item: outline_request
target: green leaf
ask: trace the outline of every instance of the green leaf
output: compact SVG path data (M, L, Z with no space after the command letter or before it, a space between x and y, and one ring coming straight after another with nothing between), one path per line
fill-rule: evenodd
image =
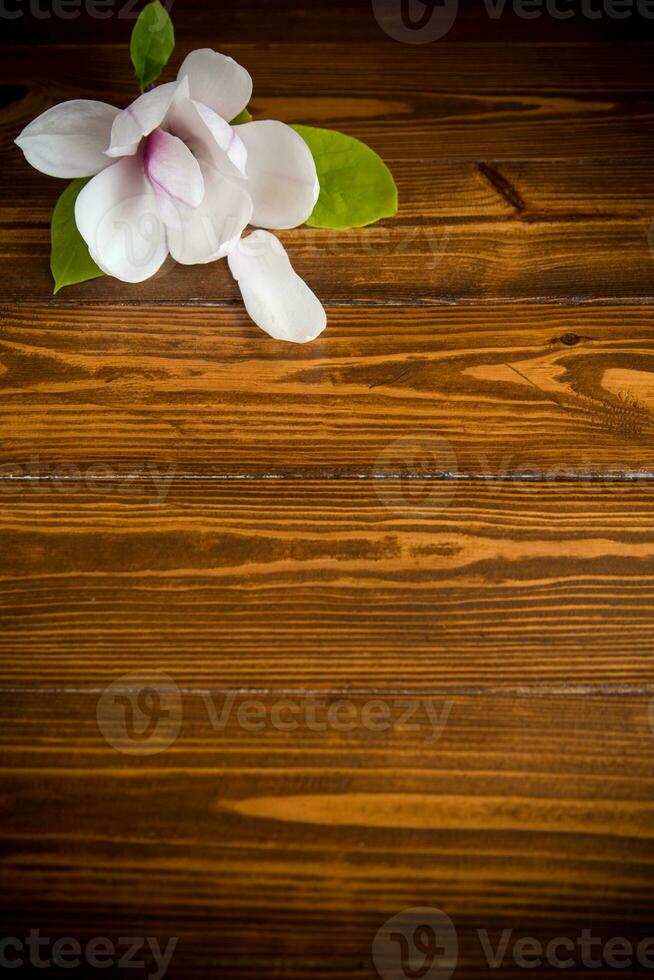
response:
M391 173L380 157L369 147L357 139L335 131L294 124L295 129L308 145L313 155L320 184L320 194L315 207L306 224L315 227L344 229L365 226L385 217L391 217L398 211L397 189Z
M74 216L74 208L78 194L91 178L76 178L62 193L54 209L51 224L51 269L55 284L54 293L58 292L62 287L79 283L101 276L103 273L90 256L86 243L78 231Z
M130 44L130 52L137 79L142 91L156 80L167 63L174 48L175 40L172 22L165 8L158 0L154 0L141 11L132 32Z
M232 119L230 125L234 126L246 123L251 122L253 118L251 114L247 108L244 108L237 116Z

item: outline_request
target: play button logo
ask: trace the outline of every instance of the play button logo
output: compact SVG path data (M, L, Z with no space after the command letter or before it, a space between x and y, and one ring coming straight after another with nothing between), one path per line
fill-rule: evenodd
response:
M456 968L458 956L458 941L455 927L449 916L441 910L431 907L417 907L404 910L386 921L374 938L372 948L373 963L382 980L449 980Z

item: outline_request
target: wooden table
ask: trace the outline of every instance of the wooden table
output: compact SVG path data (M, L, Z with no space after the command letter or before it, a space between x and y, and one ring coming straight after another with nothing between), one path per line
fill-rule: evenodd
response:
M465 7L447 37L430 44L405 44L384 34L364 1L246 0L236 7L178 0L173 11L179 41L170 78L187 50L208 45L235 56L254 76L253 115L333 127L362 138L383 155L397 177L399 216L362 231L323 232L302 228L281 235L298 270L328 307L328 331L307 347L273 342L249 321L225 264L170 267L138 287L103 278L52 296L48 262L50 213L61 185L29 169L11 140L32 117L63 98L88 97L125 105L135 93L127 47L132 19L38 18L28 11L7 22L0 69L2 320L0 328L0 455L2 935L24 940L31 928L50 938L178 938L168 977L307 978L395 978L372 947L387 919L415 906L442 910L458 929L459 977L488 975L479 929L496 945L512 929L499 976L523 974L512 945L521 938L625 937L634 943L653 935L654 735L652 656L654 649L654 231L654 50L651 21L490 17ZM561 975L546 956L538 975ZM577 952L568 975L586 974Z

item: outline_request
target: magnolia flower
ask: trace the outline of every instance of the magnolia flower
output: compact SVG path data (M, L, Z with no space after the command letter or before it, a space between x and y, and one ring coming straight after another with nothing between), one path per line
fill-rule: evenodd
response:
M174 82L165 83L140 96L124 111L98 101L72 100L50 108L27 126L16 140L29 163L43 173L62 178L92 177L77 196L74 219L94 261L106 274L134 284L155 275L169 254L181 264L207 263L226 256L250 315L260 327L275 338L305 343L319 335L327 324L324 308L302 279L295 273L278 238L262 230L240 239L248 223L266 229L288 229L306 222L318 198L319 186L312 153L294 129L278 121L255 121L233 127L229 123L248 105L253 88L249 73L231 58L205 48L187 55Z

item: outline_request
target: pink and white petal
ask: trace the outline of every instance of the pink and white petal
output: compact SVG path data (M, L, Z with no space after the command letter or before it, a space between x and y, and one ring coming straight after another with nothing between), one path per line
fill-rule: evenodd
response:
M231 142L231 134L236 131L210 109L189 99L179 98L175 102L166 118L166 125L170 132L182 140L197 159L211 165L228 179L237 182L243 179L243 173L218 142L220 138L237 162L242 162L242 156L247 156L240 140L236 136Z
M160 129L156 129L147 138L144 154L144 167L147 178L155 189L176 201L191 207L197 207L202 201L204 194L204 182L199 164L187 146L178 138Z
M305 282L293 269L285 249L276 237L266 231L258 230L238 242L228 256L229 267L238 284L248 313L257 325L275 339L300 343L304 343L315 339L326 328L326 313L321 303Z
M241 175L246 176L246 170L247 152L244 144L237 132L236 128L232 126L210 108L202 103L194 102L195 107L202 120L210 132L217 144L227 155L236 168L240 171Z
M188 83L183 80L163 84L142 95L117 115L112 126L109 146L104 148L109 157L132 155L136 152L142 138L161 125L176 99L188 97Z
M142 158L141 154L119 160L97 175L83 188L77 198L75 208L75 221L80 232L87 244L92 257L104 272L126 282L140 282L152 276L162 265L168 253L165 226L158 214L154 191L145 177Z
M319 184L314 160L309 148L302 138L289 126L281 122L264 120L238 125L237 131L247 151L246 171L248 178L248 189L253 201L253 211L252 224L262 227L280 229L297 227L305 222L311 214L319 195Z
M177 262L184 264L207 263L226 256L250 221L252 206L249 197L242 187L229 181L213 167L205 162L200 162L205 188L204 199L198 207L192 209L180 204L176 208L176 219L167 218L167 234L170 253Z
M28 162L39 171L55 177L68 178L92 176L110 164L104 152L106 148L113 122L120 113L119 109L105 103L91 100L71 100L48 109L25 127L15 141L23 152Z
M178 72L178 79L188 77L191 98L204 104L228 121L234 118L247 106L252 94L252 80L248 72L230 57L221 54L210 49L199 49L190 53L184 60Z

